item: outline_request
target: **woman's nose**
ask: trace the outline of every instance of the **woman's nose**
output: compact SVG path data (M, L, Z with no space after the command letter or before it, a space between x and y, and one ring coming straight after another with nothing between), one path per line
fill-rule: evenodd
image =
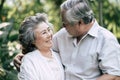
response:
M51 37L52 36L52 32L50 31L47 32L48 37Z

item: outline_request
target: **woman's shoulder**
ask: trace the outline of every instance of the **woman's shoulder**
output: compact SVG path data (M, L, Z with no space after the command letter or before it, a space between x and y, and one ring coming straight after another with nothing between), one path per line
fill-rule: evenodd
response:
M22 61L27 61L25 60L29 61L27 60L31 61L36 60L38 56L39 52L38 50L34 50L34 51L28 53L24 55L24 58L23 56Z

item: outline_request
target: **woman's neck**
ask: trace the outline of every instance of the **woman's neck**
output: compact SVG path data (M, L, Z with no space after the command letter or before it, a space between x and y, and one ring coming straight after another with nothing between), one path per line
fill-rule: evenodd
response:
M48 58L52 58L52 51L49 49L45 50L41 50L39 49L41 53L43 56Z

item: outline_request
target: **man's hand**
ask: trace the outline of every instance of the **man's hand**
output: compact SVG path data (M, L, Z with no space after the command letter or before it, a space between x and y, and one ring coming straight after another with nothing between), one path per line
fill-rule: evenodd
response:
M14 57L13 62L18 72L19 71L20 71L21 59L23 58L24 54L18 54Z
M114 79L116 80L120 80L120 76L118 76Z
M119 77L107 74L104 74L97 79L98 80L120 80L120 78Z

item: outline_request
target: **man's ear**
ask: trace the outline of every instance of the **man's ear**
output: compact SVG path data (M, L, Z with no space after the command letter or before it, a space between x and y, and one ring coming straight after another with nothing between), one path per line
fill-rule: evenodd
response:
M81 18L78 23L79 25L84 24L83 20Z
M79 21L78 23L80 26L81 22L81 21Z

